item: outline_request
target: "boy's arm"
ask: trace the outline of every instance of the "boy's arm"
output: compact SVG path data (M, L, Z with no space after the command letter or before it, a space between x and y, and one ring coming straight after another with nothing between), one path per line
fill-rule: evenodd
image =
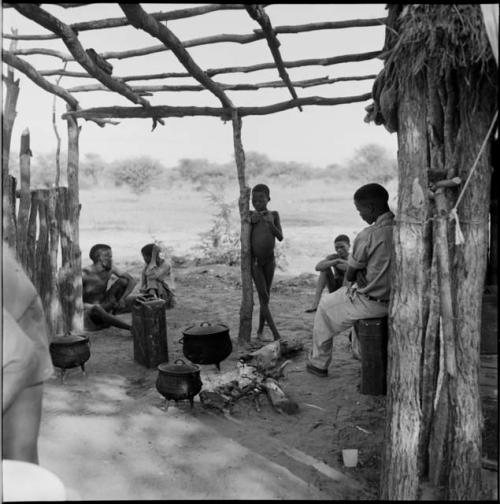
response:
M160 266L156 266L156 265L148 270L147 271L147 275L148 279L152 280L156 280L160 278L162 278L166 276L170 273L170 268L171 270L170 264L168 264L165 260Z
M319 261L315 267L316 272L317 271L323 271L335 265L338 258L338 254L331 254L327 256L326 257L326 258Z
M360 270L365 270L369 259L368 253L369 237L362 231L355 238L353 245L352 253L349 255L347 263L347 269L344 277L350 282L356 281L357 277L357 272Z
M126 279L128 283L126 288L122 296L118 299L118 303L119 303L127 297L133 290L137 282L136 281L129 273L120 271L113 267L111 271L111 272L117 276L117 277Z
M283 235L281 227L279 213L276 211L272 211L265 215L264 220L269 223L269 226L273 234L279 241L283 241Z

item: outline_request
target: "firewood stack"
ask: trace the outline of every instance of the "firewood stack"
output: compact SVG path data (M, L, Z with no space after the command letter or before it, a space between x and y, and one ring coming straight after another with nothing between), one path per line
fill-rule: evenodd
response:
M279 413L296 414L299 410L299 406L281 387L278 380L284 376L284 371L290 361L285 359L303 350L303 343L292 343L278 340L250 353L241 356L237 365L238 369L238 377L216 387L211 391L203 390L200 394L200 401L205 408L215 410L226 414L230 414L235 404L242 398L250 398L256 410L261 411L260 396L265 394L273 408Z

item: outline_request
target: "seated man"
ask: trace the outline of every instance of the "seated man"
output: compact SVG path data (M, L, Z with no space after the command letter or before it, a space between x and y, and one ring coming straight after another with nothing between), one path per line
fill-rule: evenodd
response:
M110 246L103 244L96 244L91 248L89 255L93 262L92 266L82 269L84 314L84 324L86 330L97 330L112 326L130 330L131 326L113 315L130 311L133 300L129 295L133 290L136 282L130 274L118 270L112 264L112 252ZM108 289L108 283L112 275L116 275L117 279Z
M324 296L319 303L314 322L312 351L306 365L307 371L326 378L332 357L332 342L336 335L352 327L356 320L387 316L390 293L390 271L394 217L388 206L388 193L381 185L372 183L363 186L354 193L354 203L362 219L371 225L361 231L354 240L352 253L348 260L348 268L345 275L348 282L355 282L355 284L344 286L332 293Z
M348 236L341 234L336 237L334 241L334 246L336 253L328 255L315 266L315 270L320 272L316 289L315 296L312 307L305 310L306 313L311 313L316 311L324 288L327 287L330 294L342 286L344 282L344 275L347 268L347 259L349 254L350 242Z

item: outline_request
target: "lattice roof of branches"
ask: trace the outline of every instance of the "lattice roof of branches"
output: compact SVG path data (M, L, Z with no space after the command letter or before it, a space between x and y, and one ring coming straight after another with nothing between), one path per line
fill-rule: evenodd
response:
M366 101L371 99L371 86L381 65L377 58L381 53L382 46L356 53L347 47L337 45L332 34L344 30L383 29L385 18L320 21L302 24L275 24L272 13L287 6L276 4L206 4L179 8L170 4L102 4L102 18L70 23L70 13L83 12L85 4L63 4L4 4L4 8L14 9L44 29L31 33L3 32L3 61L26 75L37 84L66 101L69 114L103 124L115 118L149 117L153 119L153 127L165 117L202 116L216 116L229 121L235 108L239 116L267 114L312 105L332 105ZM254 93L260 90L272 90L273 102L248 106L242 92ZM358 94L335 94L340 82L352 87L361 82L366 92ZM367 74L356 72L356 61L374 61L374 72ZM318 47L308 44L308 35L312 32L325 34ZM248 61L249 45L258 47L262 59ZM211 26L216 16L224 21L224 33L214 32ZM179 34L190 33L189 23L205 30L188 39ZM208 54L215 65L207 68L201 66L199 61L207 61ZM315 91L321 86L322 95L318 96ZM30 62L33 57L37 59L36 65Z

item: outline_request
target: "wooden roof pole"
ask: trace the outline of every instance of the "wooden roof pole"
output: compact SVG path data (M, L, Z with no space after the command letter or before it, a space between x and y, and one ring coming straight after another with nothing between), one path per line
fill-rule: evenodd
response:
M110 88L124 96L134 103L139 104L146 108L151 106L148 101L132 92L130 88L125 84L111 77L110 75L100 68L94 62L88 55L80 43L76 34L70 27L36 5L20 3L21 4L14 4L14 8L24 16L36 22L47 29L59 35L74 57L88 73L92 75L98 80ZM158 122L163 123L161 119Z
M231 101L217 84L205 74L203 70L197 65L183 46L181 41L177 38L173 32L145 12L139 4L120 4L119 5L133 26L146 32L162 41L176 56L180 62L192 76L214 94L222 103L223 107L232 109L233 105Z
M2 54L4 62L20 71L33 81L36 84L43 89L63 99L73 110L80 110L81 108L78 101L68 91L63 88L48 81L41 76L32 65L14 55L9 51L4 50ZM97 120L91 119L99 125L99 126L104 127L106 123L117 124L117 123L99 119Z
M19 91L19 79L14 80L14 74L12 66L8 66L7 72L7 76L4 80L6 85L6 89L4 113L4 119L2 122L2 179L5 184L9 173L9 165L10 149L13 125L16 115L16 107ZM12 40L10 44L10 50L15 50L17 44L17 40ZM4 195L6 194L4 187Z
M320 58L303 60L289 61L284 62L285 67L290 68L318 65L324 66L335 65L341 63L350 63L358 61L363 61L376 58L380 55L381 51L373 51L367 53L347 54L339 56L334 56L330 58ZM210 77L220 74L233 73L248 73L275 67L275 63L260 63L256 65L237 67L232 67L210 68L204 72ZM166 79L170 77L175 78L188 77L192 77L189 72L166 72L166 73L135 75L128 75L116 78L124 82L135 80ZM90 75L83 72L71 72L60 69L55 70L40 70L39 75L64 75L71 77L94 78Z
M300 25L287 25L274 27L274 32L292 34L303 32L319 30L375 26L384 25L387 18L375 18L373 19L360 19L311 23ZM246 6L242 4L211 4L205 6L185 9L181 9L168 12L151 13L150 15L159 21L174 20L220 10L242 9ZM127 18L121 17L95 20L71 24L70 27L77 32L91 30L103 29L126 26L130 24ZM44 40L57 39L58 35L52 34L30 35L19 35L3 34L3 38L23 40ZM250 42L264 38L264 32L258 28L253 35L222 35L219 37L228 37L239 38L233 41L243 43Z
M328 66L337 64L364 61L376 58L380 56L381 50L369 52L335 56L326 58L313 58L284 62L285 67L290 68L319 65L320 66ZM262 70L275 68L275 63L262 63L248 66L226 67L208 69L204 72L210 77L220 74L233 73L249 73ZM123 82L134 80L145 80L154 79L192 77L189 72L169 72L165 73L151 74L115 77ZM94 78L92 76L82 72L72 72L57 69L53 70L41 70L39 75L63 75L75 77L90 78ZM55 54L58 51L52 51L51 55L59 57L64 61L70 61L72 58L61 53ZM13 54L38 54L38 50L18 50Z
M291 82L296 87L307 88L320 85L332 84L337 82L348 81L355 81L375 79L378 74L371 75L333 78L323 77ZM133 91L137 93L146 93L162 91L203 91L207 89L200 85L147 85L143 86L136 86L132 87ZM217 84L224 90L235 90L240 91L282 87L287 85L282 81L271 81L267 82L253 84L249 83L235 84L227 84L219 82ZM68 88L69 92L112 91L100 84L92 84L88 85L81 85Z
M91 108L67 113L62 115L63 120L68 115L81 118L149 118L154 114L159 117L211 116L225 119L228 113L227 109L214 107L204 107L186 106L182 107L166 106L154 106L149 109L134 107L123 107L116 106L112 107L103 107ZM311 105L322 106L346 104L370 100L372 96L371 92L356 96L332 98L316 97L306 97L261 107L236 107L239 117L251 115L266 115L282 111L296 107L298 102L301 106Z
M184 41L180 41L182 46L185 48L217 43L234 43L245 44L254 42L265 38L265 33L259 30L252 34L223 34L198 38ZM102 52L100 55L106 59L123 59L168 51L170 49L163 44L150 46L141 48L122 51L112 51ZM64 61L73 59L71 55L62 53L51 49L39 48L29 48L27 49L18 49L18 54L24 55L39 54L51 55L59 58ZM295 33L299 33L303 31L312 31L307 29L308 25L299 25ZM292 33L290 26L287 25L285 33ZM274 32L279 34L279 27L275 27Z
M283 64L283 61L279 49L280 43L275 34L270 20L262 7L257 4L249 4L244 6L251 17L260 24L267 40L268 45L270 49L280 76L288 88L293 99L297 99L298 97L288 74ZM299 111L303 110L298 104Z
M196 16L220 10L228 10L243 9L245 5L239 4L210 4L199 7L181 9L164 12L151 13L150 15L159 21L165 21L181 19L189 17ZM127 17L120 17L118 18L111 18L88 21L76 23L69 25L75 32L112 28L131 25ZM55 34L31 35L17 35L3 34L5 38L21 40L45 40L56 39L59 37ZM75 4L78 6L83 4Z

